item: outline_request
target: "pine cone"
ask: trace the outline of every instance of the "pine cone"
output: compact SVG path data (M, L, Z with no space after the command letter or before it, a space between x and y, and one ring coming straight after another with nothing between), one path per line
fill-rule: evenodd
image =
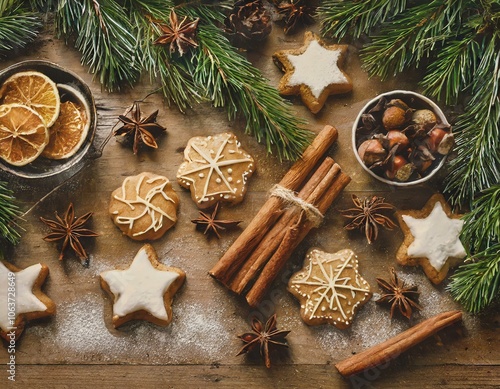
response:
M234 5L233 9L225 21L225 30L228 34L233 45L240 47L248 47L251 43L263 41L270 33L272 29L272 25L270 16L264 6L262 0L239 0Z

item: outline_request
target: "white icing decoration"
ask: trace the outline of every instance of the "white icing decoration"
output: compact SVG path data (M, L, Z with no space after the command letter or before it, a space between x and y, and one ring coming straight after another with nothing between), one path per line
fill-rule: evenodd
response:
M228 174L232 174L233 173L233 169L232 168L228 168L227 172ZM249 157L247 154L247 159Z
M204 173L199 173L199 175L197 175L201 178L204 178L205 177Z
M364 300L369 291L369 286L366 281L361 278L357 270L357 261L350 262L356 257L351 250L342 250L334 254L326 253L314 249L308 256L309 263L306 270L306 274L301 273L297 276L291 278L291 286L303 296L307 298L305 312L308 313L310 319L318 317L317 312L325 303L330 310L339 312L342 317L338 319L347 325L352 317L349 313L353 313L359 302L357 302L352 306L352 310L344 311L340 301L350 298L345 294L350 294L352 299L356 298L358 293L361 292ZM356 277L353 281L350 276L343 276L344 269L354 269ZM301 290L301 285L316 286L309 294ZM321 271L322 277L314 276L312 273L315 266L319 267Z
M229 181L223 173L221 169L223 167L243 163L250 163L249 167L253 167L251 156L243 156L243 158L237 159L226 159L223 153L233 134L223 134L225 138L219 147L214 157L204 148L202 142L191 142L190 146L202 159L193 158L191 154L185 154L188 162L194 162L202 165L188 170L178 172L181 178L192 182L196 194L196 181L187 175L207 170L206 178L201 195L197 196L199 198L198 202L208 201L207 198L209 197L213 199L217 195L236 192L238 188L233 188ZM215 182L219 184L223 183L226 189L221 189L213 193L209 192L209 184L214 174L216 174ZM236 152L233 150L227 150L231 154ZM250 173L246 171L242 174L245 176ZM240 150L239 154L243 154Z
M13 272L15 275L15 318L21 314L32 312L46 311L48 309L46 305L35 296L32 291L34 284L42 269L42 264L35 264L17 272ZM3 331L8 332L10 327L15 323L10 324L8 313L8 275L10 271L4 264L0 262L0 326Z
M414 239L407 251L408 256L414 258L423 257L427 258L432 266L438 271L440 271L449 257L458 258L463 258L467 255L459 237L464 223L463 220L449 218L443 210L440 202L436 202L432 211L426 218L418 219L405 214L401 216L409 228Z
M127 199L126 196L126 188L128 183L132 177L127 177L124 181L121 188L122 190L121 196L115 195L115 199L124 203L129 206L131 210L134 210L136 205L140 204L144 206L144 210L136 216L119 216L115 219L118 224L128 225L131 230L135 222L146 215L150 217L151 223L147 228L141 231L134 233L133 236L139 236L146 233L152 229L156 232L162 228L163 224L163 218L165 217L173 222L176 222L176 215L171 216L167 213L153 204L151 202L156 195L162 196L165 200L175 204L174 200L168 196L164 190L166 185L169 183L168 179L158 176L147 180L146 183L151 184L157 181L162 181L161 183L150 189L144 198L140 197L140 189L144 180L144 176L141 176L135 188L135 198Z
M341 53L341 49L329 50L320 45L317 40L312 40L308 46L305 52L299 55L287 55L288 59L293 66L294 70L289 80L289 85L294 86L304 84L308 86L315 97L319 98L324 89L331 84L346 84L349 82L339 68L337 63Z
M113 306L113 314L122 317L135 311L144 310L156 317L162 320L168 321L169 317L165 308L164 296L173 282L179 277L178 273L170 271L158 270L151 263L148 257L147 252L143 246L138 252L129 268L124 270L112 270L101 273L101 276L108 285L115 298Z

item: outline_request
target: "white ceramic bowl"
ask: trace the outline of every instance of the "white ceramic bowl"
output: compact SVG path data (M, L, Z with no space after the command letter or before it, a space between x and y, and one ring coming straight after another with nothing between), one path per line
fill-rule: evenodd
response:
M361 110L353 123L352 132L352 146L356 159L366 172L378 180L390 185L402 187L407 187L417 185L427 181L436 174L445 162L446 156L439 157L431 166L423 177L409 181L403 182L391 180L378 175L366 166L361 159L357 151L357 129L362 115L375 106L381 97L385 97L389 100L399 98L406 102L411 100L415 101L413 107L420 108L427 108L432 110L436 115L439 122L445 125L449 125L444 114L438 105L428 98L418 93L404 90L396 90L383 93L370 100Z

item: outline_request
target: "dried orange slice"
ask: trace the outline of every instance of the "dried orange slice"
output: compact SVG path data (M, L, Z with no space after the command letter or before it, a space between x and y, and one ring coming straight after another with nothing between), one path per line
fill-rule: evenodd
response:
M63 159L71 157L79 150L86 138L90 127L90 112L87 104L84 98L80 92L71 86L62 84L57 85L61 99L61 103L60 112L57 120L49 129L49 142L41 155L50 159Z
M5 81L0 89L0 99L3 104L22 104L36 111L42 118L46 127L50 127L56 120L59 114L60 108L60 99L56 84L48 77L40 72L30 71L16 73Z
M18 166L23 166L33 161L41 154L49 139L49 134L41 116L36 112L30 108L19 104L6 104L0 106L0 158L13 165Z

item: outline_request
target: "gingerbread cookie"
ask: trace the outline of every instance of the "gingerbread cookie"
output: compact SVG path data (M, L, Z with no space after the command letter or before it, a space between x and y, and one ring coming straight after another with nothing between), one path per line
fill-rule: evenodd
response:
M361 276L358 271L358 262L353 251L345 249L332 254L313 248L308 251L302 270L291 276L288 285L288 289L299 301L301 305L301 317L307 325L316 325L328 323L334 325L340 329L345 329L351 325L356 310L367 302L372 296L369 285Z
M311 32L306 32L303 46L297 49L277 51L273 56L274 63L285 72L278 86L278 90L281 95L300 95L304 103L313 114L321 110L329 95L346 93L352 90L352 83L348 75L344 73L341 69L347 49L347 45L327 45Z
M450 207L442 195L434 194L421 210L396 211L399 223L404 234L404 240L396 255L399 264L414 266L420 265L429 279L436 285L443 281L451 267L455 266L465 258L466 252L459 238L463 225L462 215L453 214Z
M169 180L165 177L151 173L145 172L138 175L127 177L123 182L122 186L114 191L111 196L109 211L111 217L116 226L126 235L135 240L152 240L159 239L169 229L176 223L177 219L176 215L179 201L178 197L173 189Z
M138 252L129 268L122 270L114 270L106 271L100 274L102 288L114 298L112 321L115 328L131 320L146 320L159 325L168 325L172 319L172 306L173 296L185 281L185 273L181 269L164 265L158 261L157 255L152 245L146 244Z
M7 340L16 339L20 336L24 329L27 322L36 319L48 316L55 314L56 308L54 302L41 291L41 287L45 280L49 272L48 266L38 263L21 270L8 263L0 261L0 336Z
M191 196L199 208L208 208L220 201L236 204L242 201L247 189L247 180L252 175L254 168L254 160L241 146L235 135L231 133L222 133L213 136L201 137L195 137L190 139L184 152L185 161L180 166L177 175L177 179L180 185L191 190Z

